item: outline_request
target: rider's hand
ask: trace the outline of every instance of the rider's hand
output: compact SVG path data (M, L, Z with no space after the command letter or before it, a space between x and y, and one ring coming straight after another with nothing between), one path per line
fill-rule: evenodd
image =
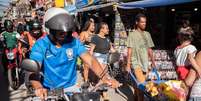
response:
M43 101L44 100L47 98L47 89L43 88L39 88L35 89L35 92L36 96L40 97Z
M111 78L107 77L109 78L103 79L103 83L105 83L112 87L113 88L117 88L121 86L123 84L121 84L116 80L112 78Z
M118 80L112 79L108 81L111 83L111 87L113 88L117 88L121 86L122 84L117 81Z

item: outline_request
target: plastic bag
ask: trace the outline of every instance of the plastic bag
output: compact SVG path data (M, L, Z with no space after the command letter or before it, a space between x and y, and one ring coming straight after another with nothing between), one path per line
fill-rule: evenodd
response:
M181 81L173 80L169 80L169 81L159 84L158 88L162 91L162 93L168 97L168 100L173 101L184 101L186 100L187 92L187 88L186 88L184 83Z

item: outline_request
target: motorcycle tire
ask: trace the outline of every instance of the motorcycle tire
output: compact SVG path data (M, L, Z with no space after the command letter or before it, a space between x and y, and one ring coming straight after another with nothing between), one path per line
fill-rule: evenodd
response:
M20 82L19 75L20 75L18 70L16 69L18 68L11 68L13 69L8 69L8 79L10 87L14 90L17 90L20 86Z

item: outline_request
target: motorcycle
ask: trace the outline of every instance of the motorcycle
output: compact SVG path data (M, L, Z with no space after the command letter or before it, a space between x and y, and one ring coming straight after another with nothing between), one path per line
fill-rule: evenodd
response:
M120 71L121 68L117 65L119 65L118 62L120 58L120 53L116 52L112 53L109 53L108 60L107 58L107 63L106 67L108 68L105 68L109 70L108 71L110 75L110 76L115 78L116 77L120 74L121 70Z
M8 80L11 87L12 88L15 90L19 88L20 84L20 78L19 74L20 76L20 71L19 67L18 63L19 65L18 56L17 49L15 48L13 49L6 49L5 52L7 60L8 77Z
M65 91L64 88L57 88L49 90L48 91L47 97L46 101L100 101L101 99L101 94L106 91L110 87L106 84L102 83L103 84L96 85L95 87L91 88L89 88L89 85L87 85L83 84L81 87L81 92L63 92ZM22 62L20 67L25 70L30 72L38 74L44 77L43 73L41 72L40 71L40 64L37 62L33 60L28 59L24 59ZM32 98L28 100L32 101L41 101L40 98L35 96L34 91L33 92L33 93L28 96L32 97ZM53 83L54 82L50 80L50 82L51 82Z
M5 48L5 49L4 53L5 51L6 64L7 70L8 80L10 87L14 90L18 89L20 86L20 80L21 80L20 75L21 69L20 71L19 65L21 62L22 58L21 57L21 53L20 55L17 48L10 49L12 48L7 48L5 42L4 44L4 40L3 36L0 36L0 40L3 44ZM27 43L23 40L19 38L21 37L17 37L18 41L20 41L24 43Z

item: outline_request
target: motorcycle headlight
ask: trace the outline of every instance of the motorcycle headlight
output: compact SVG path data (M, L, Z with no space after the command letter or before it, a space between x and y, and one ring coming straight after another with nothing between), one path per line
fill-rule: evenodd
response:
M14 53L13 52L9 52L7 55L8 60L13 60L14 58Z

